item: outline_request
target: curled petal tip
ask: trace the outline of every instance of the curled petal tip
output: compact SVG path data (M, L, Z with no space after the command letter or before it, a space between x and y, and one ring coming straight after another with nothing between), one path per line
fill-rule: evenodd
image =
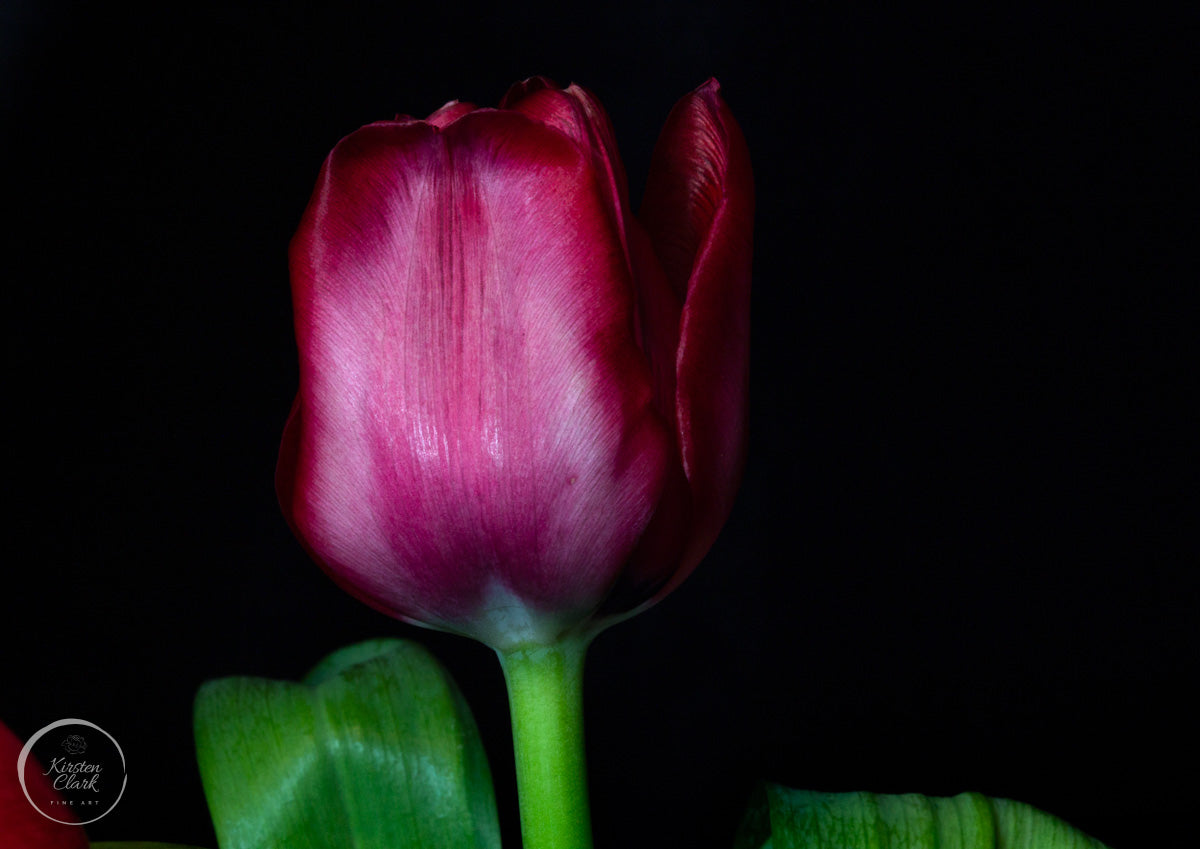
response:
M533 75L524 80L519 84L527 87L546 88L557 89L561 88L555 81L548 77L543 75Z
M477 110L474 104L457 100L451 100L429 115L425 122L442 130L463 116Z
M558 84L548 77L538 75L532 76L513 84L501 100L500 109L510 109L523 99L539 91L547 90L554 91L562 90Z

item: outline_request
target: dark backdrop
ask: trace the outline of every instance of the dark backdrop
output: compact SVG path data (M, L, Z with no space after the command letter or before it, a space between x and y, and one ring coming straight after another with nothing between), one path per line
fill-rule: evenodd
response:
M341 594L304 555L279 516L271 484L277 441L296 383L285 252L327 149L362 123L400 113L425 114L452 97L494 104L512 81L538 73L591 87L610 109L637 199L657 129L676 98L715 74L751 145L758 187L750 461L738 506L709 558L674 596L596 641L587 677L590 765L598 847L727 847L752 781L762 776L800 787L950 794L969 789L1026 800L1063 816L1116 847L1138 847L1195 803L1190 787L1163 768L1195 734L1186 685L1195 674L1197 468L1195 400L1195 118L1188 22L1009 11L956 17L713 2L498 8L392 2L371 13L283 3L254 10L209 4L80 10L54 3L7 2L2 15L3 96L9 527L0 617L0 715L22 738L67 715L95 721L122 742L129 762L129 789L117 810L91 828L94 839L158 839L215 846L191 750L191 699L202 680L231 673L294 678L331 649L373 635L421 639L451 668L474 707L493 761L508 846L518 845L505 696L495 657L477 644L395 623Z

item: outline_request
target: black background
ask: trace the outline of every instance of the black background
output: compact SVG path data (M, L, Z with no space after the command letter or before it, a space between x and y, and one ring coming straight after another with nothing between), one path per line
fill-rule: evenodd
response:
M96 722L122 742L130 767L125 800L89 831L94 839L155 839L215 846L191 750L191 699L202 680L236 673L295 679L331 649L373 635L421 639L450 667L474 707L495 772L507 847L518 845L505 696L495 657L469 641L399 625L344 596L305 556L280 518L271 484L278 437L297 383L285 252L325 154L341 136L374 119L429 112L453 97L492 105L512 81L537 73L589 86L610 109L637 200L656 132L676 98L715 74L751 145L758 189L750 462L738 506L711 555L682 588L655 609L604 634L591 650L587 683L588 739L597 847L727 847L754 778L816 789L950 794L969 789L1026 800L1064 817L1117 848L1149 845L1194 804L1193 780L1166 769L1194 739L1197 475L1195 255L1196 251L1194 21L1019 11L955 15L652 0L640 4L502 8L392 2L368 12L298 3L268 7L6 4L0 21L6 224L8 583L0 594L0 716L22 738L67 715Z

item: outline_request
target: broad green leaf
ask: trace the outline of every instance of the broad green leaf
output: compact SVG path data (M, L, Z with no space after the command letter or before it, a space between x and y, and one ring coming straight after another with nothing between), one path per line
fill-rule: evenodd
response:
M229 678L205 683L196 699L195 732L201 776L221 849L499 849L500 839L490 772L471 712L447 672L418 644L396 640L376 640L342 649L320 662L300 684L251 678Z
M795 790L767 784L753 799L736 840L734 849L1107 849L1099 842L1056 818L1026 804L969 793L946 798L910 794L828 793Z

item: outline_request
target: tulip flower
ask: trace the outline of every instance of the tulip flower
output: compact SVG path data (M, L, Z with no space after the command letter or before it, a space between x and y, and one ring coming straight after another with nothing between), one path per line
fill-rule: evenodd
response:
M598 100L585 90L536 78L515 85L495 110L452 101L422 121L404 117L367 125L343 139L327 158L289 254L301 384L283 439L276 481L283 510L306 549L339 585L375 608L409 622L475 637L500 653L512 697L523 813L526 793L520 738L526 721L580 741L575 697L542 698L545 689L578 691L584 646L599 630L654 603L684 579L710 547L732 506L744 459L753 188L747 148L714 79L682 99L672 111L657 143L640 215L633 216L612 127ZM583 819L582 832L563 842L586 846L586 807L556 814ZM582 779L582 743L577 762L548 767Z

